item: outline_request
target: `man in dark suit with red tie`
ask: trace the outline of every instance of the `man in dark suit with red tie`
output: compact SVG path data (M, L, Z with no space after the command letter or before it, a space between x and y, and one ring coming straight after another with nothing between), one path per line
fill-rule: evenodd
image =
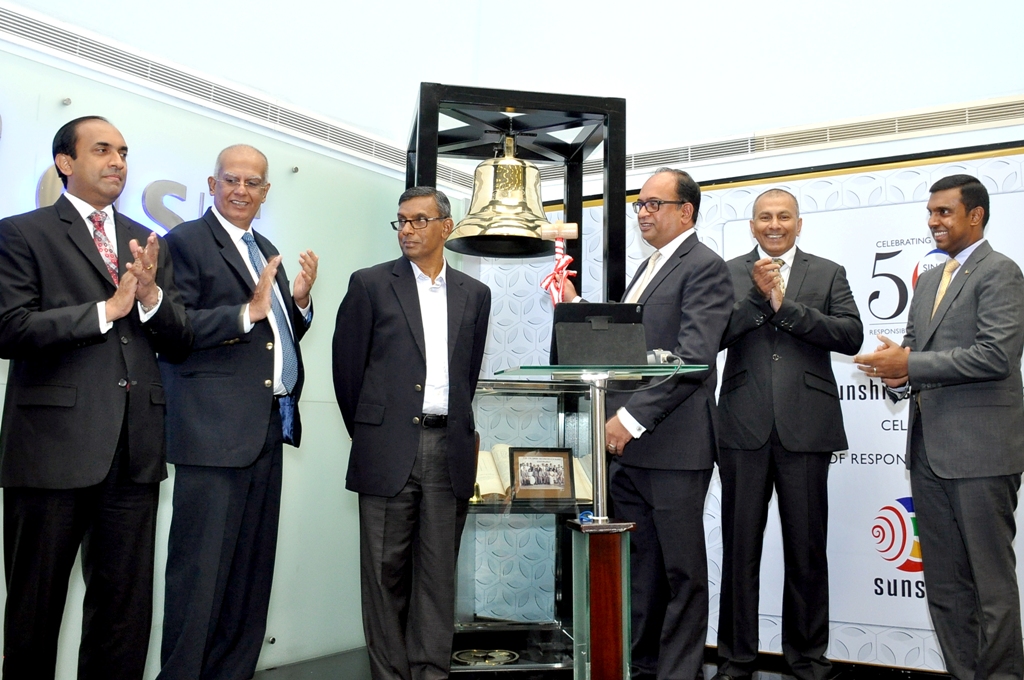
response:
M180 356L188 351L193 335L173 281L169 254L154 233L117 212L112 205L123 190L127 172L127 145L118 130L103 118L92 116L70 121L57 132L53 144L54 163L67 191L54 205L0 221L0 357L11 360L0 435L0 483L3 487L6 594L3 678L38 680L54 677L58 639L71 570L80 546L86 588L78 678L101 680L139 680L143 675L151 627L154 548L159 482L167 476L164 455L164 394L155 353Z
M311 289L316 278L318 258L311 250L299 254L300 268L291 289L278 250L251 226L269 191L267 157L249 145L235 145L221 151L208 185L215 204L202 218L176 226L166 239L176 262L175 279L196 335L193 350L185 361L160 361L168 403L168 460L175 465L172 520L169 538L160 680L251 678L263 645L275 562L282 481L283 443L299 446L301 431L298 407L304 376L299 343L312 321Z
M800 250L795 243L803 225L796 198L782 189L772 189L755 198L750 228L757 245L750 253L728 261L737 299L721 347L729 349L719 397L719 466L722 483L723 564L718 633L719 680L748 679L756 668L759 638L758 631L759 575L764 531L773 488L777 493L784 549L785 571L782 618L782 651L792 673L800 680L824 680L832 666L825 656L829 638L829 588L826 546L828 515L827 481L831 452L848 448L838 392L831 365L832 352L853 355L863 342L863 327L843 266Z

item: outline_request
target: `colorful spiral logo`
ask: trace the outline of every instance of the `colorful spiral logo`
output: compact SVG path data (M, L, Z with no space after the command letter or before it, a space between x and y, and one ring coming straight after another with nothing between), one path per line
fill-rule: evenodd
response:
M876 542L876 549L884 560L895 564L897 569L906 572L922 572L923 566L912 497L897 498L895 504L882 507L870 531Z

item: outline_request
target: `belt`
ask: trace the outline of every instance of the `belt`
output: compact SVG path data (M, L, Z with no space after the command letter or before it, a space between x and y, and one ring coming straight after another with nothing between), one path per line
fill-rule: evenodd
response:
M447 427L448 419L448 415L430 414L423 414L421 417L421 424L423 428L443 428Z

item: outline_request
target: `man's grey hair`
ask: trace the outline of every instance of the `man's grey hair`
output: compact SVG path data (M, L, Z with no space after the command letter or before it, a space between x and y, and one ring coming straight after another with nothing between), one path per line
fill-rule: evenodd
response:
M433 187L425 186L415 186L404 191L401 195L398 202L399 206L409 200L420 197L433 197L441 218L451 218L451 209L450 202L447 196L442 192Z
M263 160L265 168L262 178L263 183L266 184L269 180L269 162L266 156L259 149L247 144L236 144L225 148L218 155L215 164L214 173L214 177L219 178L223 168L223 158L226 153L233 151L243 149L249 150L259 155Z

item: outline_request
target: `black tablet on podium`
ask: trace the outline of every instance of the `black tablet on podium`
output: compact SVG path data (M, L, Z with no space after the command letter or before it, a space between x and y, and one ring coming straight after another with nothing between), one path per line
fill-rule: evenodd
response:
M635 303L580 303L559 303L554 309L550 364L570 366L606 366L610 365L631 366L647 364L647 346L642 322L643 306Z

